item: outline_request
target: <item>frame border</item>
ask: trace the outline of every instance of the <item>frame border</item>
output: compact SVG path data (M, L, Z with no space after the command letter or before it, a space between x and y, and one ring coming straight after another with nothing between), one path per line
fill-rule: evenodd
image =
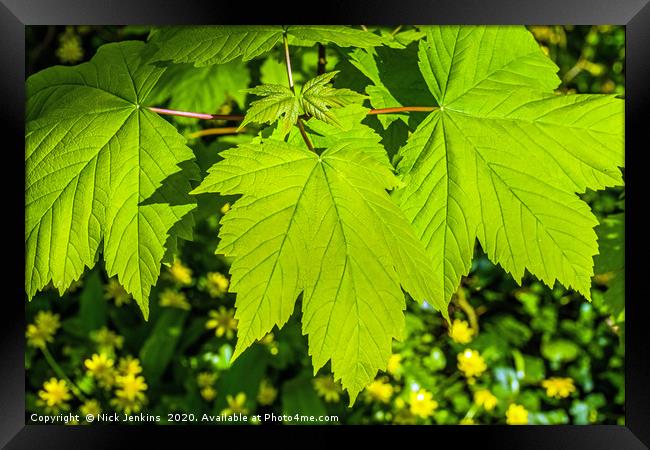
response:
M640 155L648 146L646 117L650 117L650 0L545 0L493 0L488 3L480 0L401 0L397 3L381 0L365 5L360 1L331 0L317 15L300 15L306 6L288 3L250 6L246 4L228 4L207 0L115 0L108 2L85 0L0 0L0 87L7 106L0 109L3 138L9 140L4 157L11 156L11 173L24 180L24 155L15 149L24 147L25 81L25 25L88 24L204 24L237 23L243 19L259 23L331 23L354 22L378 23L565 24L614 24L626 26L626 202L639 205L626 208L626 291L631 299L644 288L645 267L642 252L650 248L641 210L643 175ZM57 448L87 447L112 448L130 445L144 433L168 445L187 445L187 438L181 438L178 427L119 427L107 425L76 427L25 424L24 337L24 305L15 299L24 299L24 204L24 195L15 187L22 183L6 176L1 178L4 191L14 194L3 198L13 208L9 228L19 264L11 265L9 297L0 316L2 359L0 367L0 446L7 448ZM625 426L612 425L506 426L462 427L458 426L406 427L408 434L431 439L448 438L457 444L498 442L500 448L590 448L644 449L650 445L650 362L645 346L648 341L646 299L640 298L627 303L625 377ZM259 432L286 430L295 436L295 427L247 427L233 426L218 436L219 443L236 436L239 446L246 437L259 438ZM404 427L344 427L328 427L339 439L353 430L371 430L372 437L379 440L396 431L405 431ZM192 427L191 432L194 437L214 439L213 427ZM306 437L312 442L326 433L323 427L311 426Z

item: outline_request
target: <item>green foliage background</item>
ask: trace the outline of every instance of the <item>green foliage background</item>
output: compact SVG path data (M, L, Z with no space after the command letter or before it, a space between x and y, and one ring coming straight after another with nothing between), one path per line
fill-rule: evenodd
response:
M234 335L215 336L215 330L206 328L210 310L233 309L234 294L211 296L208 273L228 274L229 262L215 254L220 210L235 199L199 195L194 240L182 243L180 260L192 270L192 284L184 287L163 275L152 291L149 322L144 322L134 300L119 306L109 290L103 267L94 267L61 298L53 288L39 294L26 305L27 322L31 324L39 311L49 310L61 316L62 325L47 348L54 362L48 360L42 351L28 345L25 357L28 412L43 412L37 397L47 379L61 376L52 366L56 366L81 389L83 397L97 399L105 412L111 411L112 392L95 385L84 367L84 361L100 351L92 333L104 327L123 337L123 346L106 351L116 359L127 355L139 358L148 387L142 412L160 416L164 424L168 413L218 414L227 408L255 413L337 415L339 423L392 423L459 424L463 419L482 424L505 423L508 404L520 404L529 412L528 424L591 423L623 424L624 411L624 315L612 315L611 301L622 303L623 289L615 289L610 276L615 266L597 264L592 304L559 286L550 290L532 277L526 277L521 288L500 268L492 265L477 246L472 268L451 304L450 318L474 322L479 331L470 343L461 344L450 338L444 319L429 306L409 302L406 314L407 336L392 347L401 360L390 373L377 376L393 391L386 403L363 392L353 408L348 408L348 398L335 387L326 388L329 366L314 380L305 337L300 334L299 308L282 330L247 350L234 364L229 363L234 347ZM614 93L624 97L624 28L614 26L530 26L534 36L560 68L563 92ZM147 27L27 27L27 76L54 64L76 64L88 60L103 43L147 37ZM192 134L216 124L174 117L172 121L188 138L203 173L216 161L218 152L248 139L244 135L192 138ZM601 222L616 221L624 210L624 187L583 195ZM279 53L249 61L245 87L286 77ZM294 67L297 84L314 77L318 58L316 47L295 47ZM457 365L457 356L469 348L480 352L488 369L474 380L464 377ZM238 80L232 81L234 94L219 97L219 113L243 113L252 100L239 91ZM540 382L551 377L571 377L577 389L568 398L550 398ZM411 392L430 392L438 407L419 417L409 409ZM183 293L192 307L188 310L160 306L159 297L167 289ZM497 398L497 406L489 412L474 403L472 393L478 388L488 388ZM199 373L214 373L215 399L201 392ZM340 53L328 48L327 70L339 69ZM260 383L265 380L268 398L259 400ZM82 402L76 398L70 399L71 411L77 412ZM160 97L161 105L176 103L177 109L179 100ZM201 105L184 107L208 113ZM613 236L613 241L622 244L620 233Z

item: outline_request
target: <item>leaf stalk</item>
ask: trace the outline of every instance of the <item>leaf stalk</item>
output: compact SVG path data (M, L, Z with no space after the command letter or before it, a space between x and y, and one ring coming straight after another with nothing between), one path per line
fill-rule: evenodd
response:
M244 120L244 115L232 115L212 114L192 112L175 110L153 107L147 107L147 109L153 112L163 115L170 115L184 117L201 119L210 120L225 120L240 121Z

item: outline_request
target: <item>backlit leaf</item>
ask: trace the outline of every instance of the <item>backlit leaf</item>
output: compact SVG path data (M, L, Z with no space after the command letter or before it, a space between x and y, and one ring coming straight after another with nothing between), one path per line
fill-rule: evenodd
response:
M221 221L219 252L234 258L231 268L231 290L237 294L238 339L235 356L277 326L282 326L289 318L298 295L302 293L303 331L309 335L309 345L315 372L330 359L335 377L341 378L352 399L386 366L390 353L392 339L403 337L405 304L402 287L417 300L436 298L429 285L431 264L405 218L386 192L398 183L389 165L355 148L352 142L336 143L319 155L298 146L274 140L259 141L222 152L223 160L215 165L195 193L244 194Z
M419 67L440 108L425 118L399 153L402 158L398 168L407 186L394 195L433 259L438 286L444 287L445 299L449 299L458 286L461 276L468 273L476 237L491 259L520 280L526 269L551 286L556 280L590 298L590 279L593 272L593 256L599 252L594 227L598 223L586 204L575 194L588 188L596 189L623 184L619 167L623 166L623 101L604 95L555 95L551 92L559 83L557 68L542 52L530 33L524 27L485 27L444 26L426 28L427 39L419 43Z
M143 107L145 100L164 70L149 64L142 52L144 45L138 41L104 45L91 61L74 67L55 66L33 75L27 82L26 167L26 235L26 290L30 298L51 280L61 293L89 267L93 266L101 249L109 276L117 275L120 282L139 304L146 319L148 315L148 297L151 287L157 280L170 229L194 207L194 201L186 195L190 188L189 179L172 175L180 171L179 164L194 157L182 136L166 121Z

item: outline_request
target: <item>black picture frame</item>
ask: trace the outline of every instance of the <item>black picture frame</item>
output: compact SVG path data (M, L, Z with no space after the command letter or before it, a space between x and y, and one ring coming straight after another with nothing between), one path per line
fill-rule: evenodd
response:
M625 426L603 425L577 426L500 426L372 427L371 437L381 440L397 431L409 433L408 439L427 440L430 445L452 445L457 448L469 443L487 448L618 449L640 449L650 447L650 357L646 349L649 334L647 300L643 295L648 245L644 213L647 208L643 190L645 166L640 163L649 149L647 120L650 104L650 0L466 0L332 1L317 3L270 2L266 5L210 0L92 0L0 0L0 80L3 106L0 110L4 172L1 178L5 216L2 221L8 228L2 237L16 246L15 253L5 253L5 296L0 313L1 356L0 361L0 445L10 448L129 448L146 433L145 442L163 441L168 446L194 445L200 438L219 445L235 434L242 449L242 438L256 437L270 430L288 434L282 441L267 441L266 446L284 445L297 436L295 427L230 427L217 433L210 427L193 427L188 434L185 427L120 426L100 425L81 427L25 425L24 321L24 198L21 181L24 177L24 137L25 25L223 24L228 23L327 23L545 24L613 24L626 26L626 237L626 284L627 300L625 382L626 387ZM309 446L327 432L336 435L368 431L368 427L344 427L309 427L301 446Z

